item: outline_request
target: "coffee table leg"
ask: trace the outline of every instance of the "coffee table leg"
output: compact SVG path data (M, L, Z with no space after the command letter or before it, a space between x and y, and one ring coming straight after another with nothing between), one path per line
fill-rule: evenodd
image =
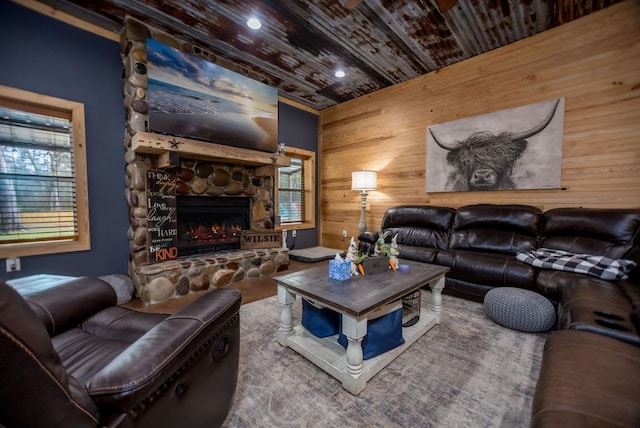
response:
M429 285L431 289L431 294L430 307L431 311L437 315L437 323L440 324L442 317L442 297L441 293L444 288L445 284L445 277L443 276L434 283L430 283Z
M359 394L366 386L366 379L363 375L364 371L364 366L362 345L362 341L367 332L367 319L357 319L343 313L342 320L342 331L348 341L347 345L346 356L347 364L346 366L347 372L342 380L343 387L350 392L355 395Z
M278 285L278 300L281 306L280 324L277 335L279 343L284 346L287 346L287 337L294 334L293 325L293 317L292 308L294 301L295 303L296 296L283 286Z

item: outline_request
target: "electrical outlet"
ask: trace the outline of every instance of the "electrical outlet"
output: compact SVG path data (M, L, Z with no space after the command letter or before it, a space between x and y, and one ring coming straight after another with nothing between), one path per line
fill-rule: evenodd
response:
M292 236L294 239L297 235L297 231L296 230L292 230Z
M7 258L6 261L6 271L9 272L16 272L21 270L20 258Z
M345 238L347 237L347 230L342 230L342 237Z

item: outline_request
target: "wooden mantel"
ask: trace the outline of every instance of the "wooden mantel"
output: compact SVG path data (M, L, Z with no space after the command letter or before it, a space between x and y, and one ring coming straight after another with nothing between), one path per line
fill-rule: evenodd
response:
M169 155L177 153L181 157L192 159L213 161L257 166L264 165L291 166L291 158L272 153L234 147L184 138L145 132L137 132L132 139L132 150L136 153L157 155L163 157L170 157Z

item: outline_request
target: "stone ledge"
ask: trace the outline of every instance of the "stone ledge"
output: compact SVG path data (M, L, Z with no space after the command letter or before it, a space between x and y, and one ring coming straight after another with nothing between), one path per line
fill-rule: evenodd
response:
M216 289L249 278L258 278L289 269L288 248L279 248L247 250L237 250L226 252L201 254L158 263L141 265L136 267L134 273L134 281L137 295L145 306L184 296L192 293Z

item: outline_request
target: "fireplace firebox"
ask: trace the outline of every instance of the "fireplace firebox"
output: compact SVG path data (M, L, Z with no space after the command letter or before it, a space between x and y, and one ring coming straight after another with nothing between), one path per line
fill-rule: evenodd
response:
M250 228L250 206L251 198L245 197L177 196L178 254L182 256L239 249L241 231Z

